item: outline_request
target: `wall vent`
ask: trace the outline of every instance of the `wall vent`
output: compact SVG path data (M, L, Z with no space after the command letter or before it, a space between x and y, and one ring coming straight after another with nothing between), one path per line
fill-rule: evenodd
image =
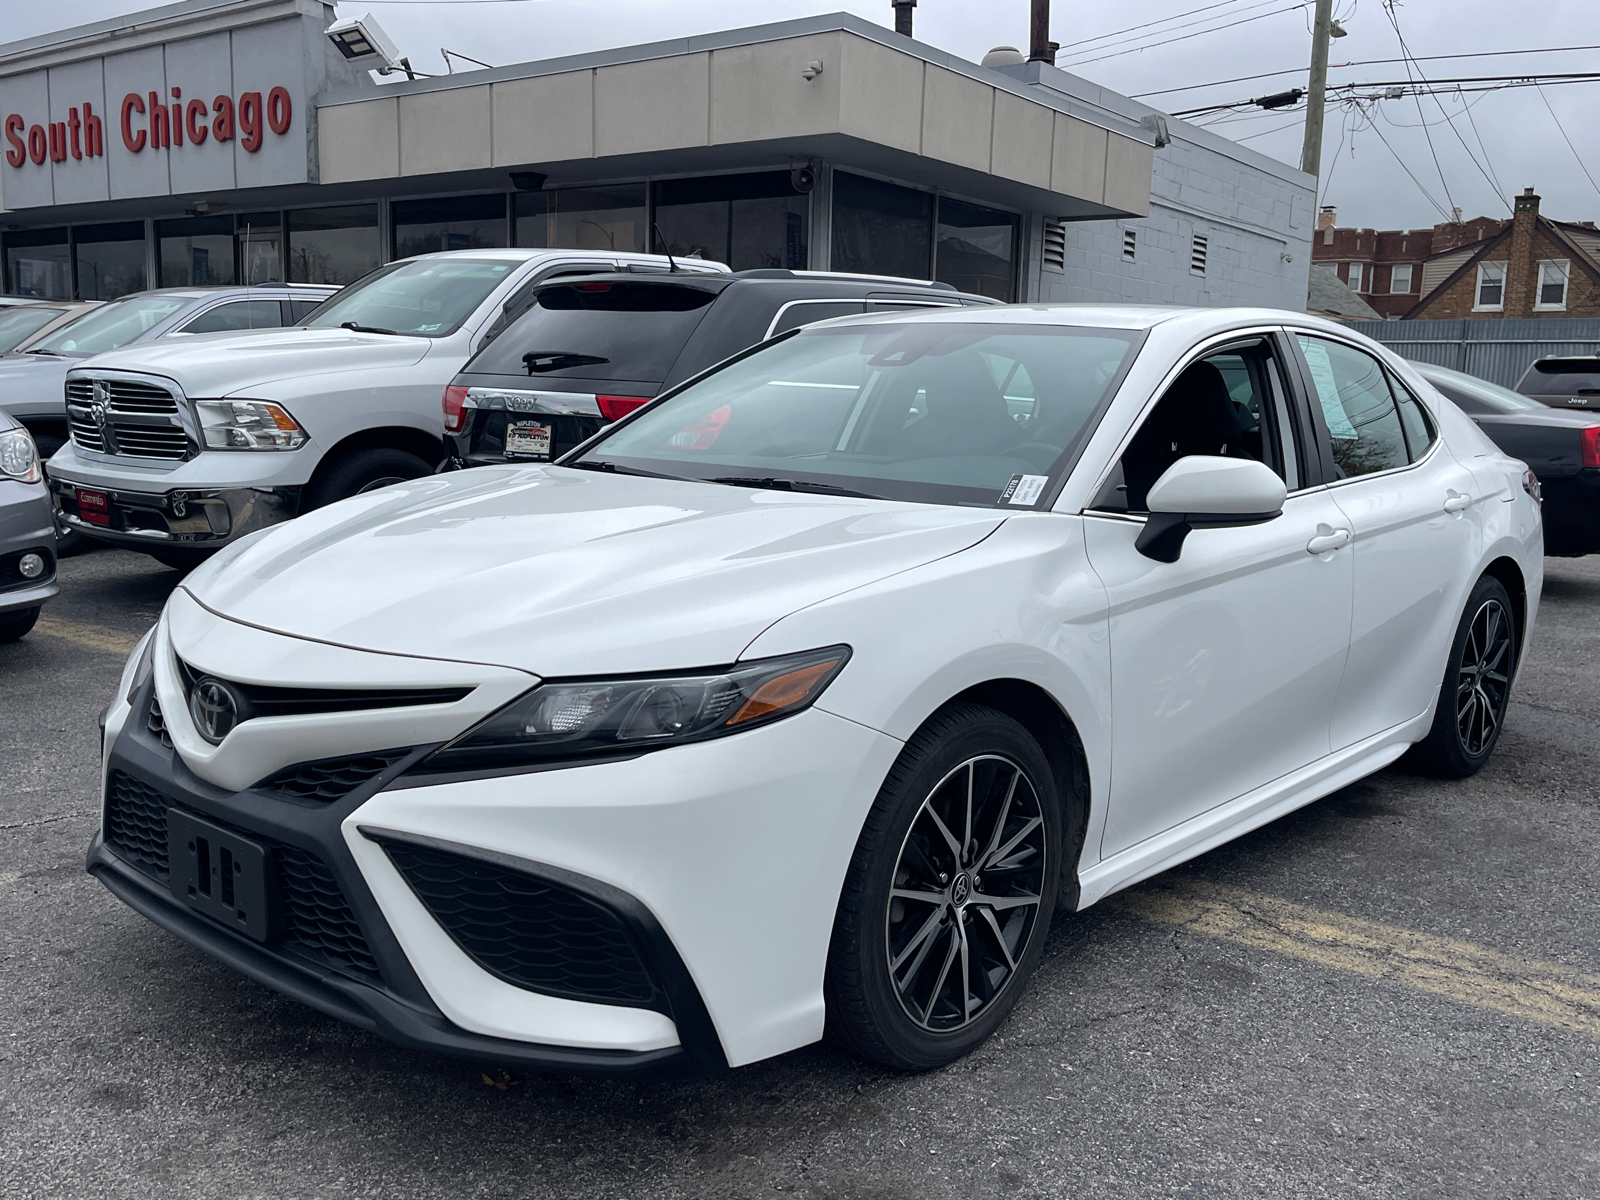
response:
M1137 246L1137 231L1131 228L1123 230L1123 241L1122 256L1125 261L1135 261Z
M1206 274L1208 254L1208 237L1201 235L1194 235L1192 239L1190 265L1191 273L1201 275Z
M1046 218L1044 222L1043 237L1042 264L1044 268L1060 272L1065 272L1066 222Z

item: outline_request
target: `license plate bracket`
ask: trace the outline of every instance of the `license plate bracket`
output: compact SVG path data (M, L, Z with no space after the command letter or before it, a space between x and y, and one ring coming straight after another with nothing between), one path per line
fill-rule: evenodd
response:
M274 909L269 871L269 851L261 844L178 809L167 810L169 885L176 900L226 926L257 941L267 941L274 933Z
M553 445L553 425L542 422L514 419L507 421L504 442L504 452L507 457L518 457L550 459Z
M110 503L108 494L98 490L75 487L74 491L79 517L86 522L101 525L110 525Z

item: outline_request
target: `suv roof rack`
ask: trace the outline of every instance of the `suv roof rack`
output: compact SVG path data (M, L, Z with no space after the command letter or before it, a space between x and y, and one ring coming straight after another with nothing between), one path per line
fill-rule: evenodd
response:
M864 273L765 268L747 270L733 273L736 278L755 279L784 279L797 278L855 280L885 283L927 289L954 292L958 290L951 284L943 282Z

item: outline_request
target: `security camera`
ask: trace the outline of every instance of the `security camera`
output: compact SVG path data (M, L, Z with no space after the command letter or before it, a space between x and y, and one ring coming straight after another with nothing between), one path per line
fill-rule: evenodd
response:
M792 167L790 174L790 182L794 191L801 194L809 193L814 190L816 183L816 172L808 163Z
M537 172L527 171L510 172L510 179L514 188L519 191L532 192L542 191L548 176Z

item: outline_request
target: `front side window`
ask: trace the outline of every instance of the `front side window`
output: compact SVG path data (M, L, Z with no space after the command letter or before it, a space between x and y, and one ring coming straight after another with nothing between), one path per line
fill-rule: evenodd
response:
M1302 334L1297 336L1331 440L1335 468L1340 478L1348 478L1406 466L1410 460L1401 418L1384 369L1372 356L1340 343Z
M1136 332L1086 328L931 322L807 329L735 362L621 424L572 465L594 464L697 479L755 482L798 490L840 490L895 500L1011 507L1048 503L1053 484L1095 423L1142 337Z
M1503 308L1504 289L1507 263L1501 262L1487 262L1478 264L1475 310L1499 310Z
M447 337L463 324L491 292L507 279L515 264L492 260L465 258L405 260L376 270L329 299L307 318L303 325L314 328L337 328L350 323L375 331L429 337Z
M1571 265L1569 260L1553 260L1539 262L1538 296L1535 308L1550 310L1564 310L1566 306L1568 285Z
M184 334L198 334L281 327L282 323L282 310L279 301L251 300L232 302L216 306L199 315L176 332Z
M106 304L93 310L44 338L30 349L74 356L85 356L107 352L130 343L190 302L191 298L167 295L152 295L130 298Z

